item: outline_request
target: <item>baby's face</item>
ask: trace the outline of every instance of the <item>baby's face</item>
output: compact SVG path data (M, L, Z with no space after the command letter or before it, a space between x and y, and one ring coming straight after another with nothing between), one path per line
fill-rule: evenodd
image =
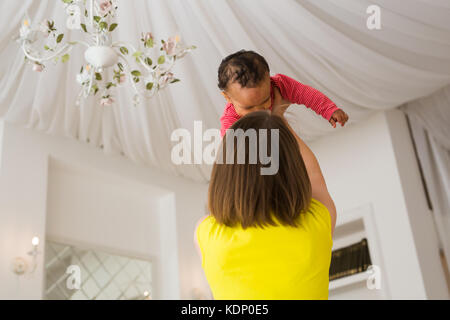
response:
M228 101L234 105L235 109L239 116L243 116L251 112L256 111L265 110L270 109L271 103L270 77L268 73L265 78L259 83L257 87L253 88L244 88L238 83L232 83L228 85L227 91L224 95Z

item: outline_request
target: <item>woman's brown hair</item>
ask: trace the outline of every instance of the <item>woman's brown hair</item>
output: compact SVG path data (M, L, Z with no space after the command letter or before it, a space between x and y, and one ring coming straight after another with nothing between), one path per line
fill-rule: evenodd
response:
M213 168L209 187L208 202L209 211L215 218L217 222L229 226L241 225L244 229L248 227L263 227L269 225L276 225L275 218L283 225L298 226L298 217L309 208L312 193L310 180L296 139L287 126L282 118L264 111L251 112L234 123L231 128L236 132L242 129L244 133L251 129L256 130L256 143L252 143L250 138L241 138L232 131L228 131L223 139ZM260 151L261 131L263 135L266 128L267 154L273 158L278 151L278 171L272 175L261 175L261 169L269 165L261 163ZM245 161L241 164L236 160L238 151L242 151L245 146ZM227 152L233 152L233 164L228 164L225 160ZM256 149L257 161L251 161L250 153ZM279 136L275 139L275 144L271 143L274 134ZM270 129L278 129L277 133ZM231 146L227 147L227 141Z

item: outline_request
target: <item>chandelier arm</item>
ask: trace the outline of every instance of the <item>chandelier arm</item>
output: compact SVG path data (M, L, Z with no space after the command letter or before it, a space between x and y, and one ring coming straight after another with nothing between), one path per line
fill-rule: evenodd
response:
M133 75L132 74L128 63L124 56L121 53L119 56L119 60L120 58L124 64L125 67L127 71L131 77L130 76L130 81L134 90L136 94L140 94L140 93L135 84L133 80L132 79Z
M83 45L88 48L90 47L90 44L84 41L75 41L75 44L79 43L79 44Z
M91 36L92 36L93 40L95 43L95 45L99 45L99 32L97 28L95 27L95 23L94 16L99 15L100 10L99 5L96 1L92 0L88 0L88 4L85 3L84 7L85 9L89 8L87 17L85 17L85 21L88 20L88 24L91 30L90 29L87 33Z
M85 99L90 93L92 88L94 73L94 69L95 68L91 67L90 74L89 84L87 92L87 95L85 91Z
M130 47L134 53L138 51L134 46L128 43L121 41L117 42L114 42L112 45L112 47L119 47L122 45ZM153 69L142 61L142 59L139 59L139 62L148 72L153 73L154 73ZM124 56L121 52L119 53L123 56Z
M93 24L94 20L93 22L94 13L93 4L93 0L89 0L90 15L89 19L90 27L93 28Z
M165 72L170 72L173 67L175 63L175 59L173 58L172 57L172 61L168 68L167 68Z
M31 60L34 61L41 63L41 62L50 60L54 58L62 53L66 50L67 50L67 53L71 51L74 45L66 44L57 51L52 55L48 56L50 57L40 58L34 57L27 51L26 42L23 42L22 47L22 49L26 57Z
M143 62L142 59L139 59L139 62L148 72L153 73L153 72L152 68Z
M123 46L127 46L131 48L134 52L138 51L132 44L125 42L121 41L117 41L117 42L112 43L112 47L120 47L121 45Z
M79 92L77 96L76 103L77 107L78 106L81 104L81 100L80 102L82 95L84 98L83 90L84 92L84 87L82 87Z

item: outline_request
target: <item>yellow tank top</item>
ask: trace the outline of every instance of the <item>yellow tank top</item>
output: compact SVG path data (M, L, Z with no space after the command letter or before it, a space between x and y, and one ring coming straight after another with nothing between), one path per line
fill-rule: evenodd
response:
M331 233L331 219L328 209L316 199L312 199L309 210L299 216L300 222L299 227L284 226L280 225L261 228L253 227L244 229L240 226L228 227L217 223L213 216L209 216L201 222L197 229L197 237L202 256L202 266L214 297L214 299L271 300L283 299L287 300L298 299L328 299L329 275L329 270L331 259L332 240Z

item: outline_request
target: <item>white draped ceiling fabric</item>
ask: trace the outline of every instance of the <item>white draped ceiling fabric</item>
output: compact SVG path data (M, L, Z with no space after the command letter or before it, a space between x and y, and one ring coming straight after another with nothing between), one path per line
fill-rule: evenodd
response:
M372 112L397 107L409 101L432 94L450 83L450 2L446 0L224 0L147 0L119 1L118 21L119 26L114 32L114 40L125 40L137 45L142 31L152 31L158 39L178 33L187 44L194 44L199 48L178 63L175 71L182 81L169 87L151 100L137 107L131 103L133 94L129 89L117 91L117 103L110 107L99 107L92 98L76 107L75 102L78 89L75 77L84 61L82 47L73 49L68 64L51 65L42 73L35 73L25 65L18 44L10 39L18 33L20 24L26 11L33 21L39 22L47 18L55 20L56 27L64 28L66 16L62 2L54 0L25 1L1 0L0 5L0 115L8 121L51 134L72 137L103 149L108 154L122 154L137 162L199 181L207 181L210 167L203 165L175 166L170 159L172 143L170 139L173 130L180 127L193 131L194 120L203 120L203 129L219 127L219 118L225 105L216 84L217 68L223 57L242 48L255 50L267 58L273 73L284 73L325 93L350 115L350 124L365 120ZM328 122L303 106L292 106L288 111L288 117L297 132L307 141L335 132ZM366 27L367 7L374 4L381 8L381 30L370 30ZM66 32L66 40L80 39L80 32Z

